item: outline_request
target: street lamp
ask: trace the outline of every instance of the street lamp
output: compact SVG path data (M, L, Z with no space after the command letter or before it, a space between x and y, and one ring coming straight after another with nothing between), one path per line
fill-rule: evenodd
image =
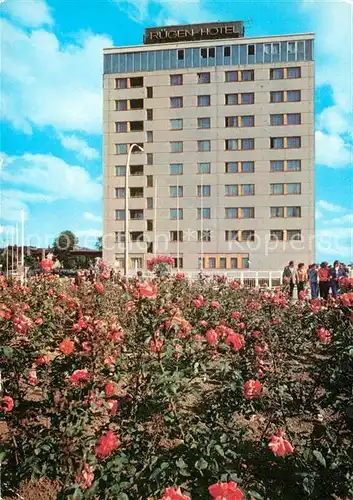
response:
M128 204L128 185L129 173L131 153L136 146L141 152L145 152L143 148L137 144L133 143L129 147L126 165L125 180L125 257L124 261L125 267L125 276L128 276L128 272L129 250L128 246L129 244L128 231L129 233Z

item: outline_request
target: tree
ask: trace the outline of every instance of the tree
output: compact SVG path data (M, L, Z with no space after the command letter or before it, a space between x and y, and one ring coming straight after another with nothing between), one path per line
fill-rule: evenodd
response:
M96 243L95 242L95 247L98 251L102 251L103 249L103 238L101 235L99 238L98 236Z
M70 252L76 247L78 243L78 239L72 231L67 230L62 232L61 232L54 242L53 247L54 251L54 255L58 258L65 268L69 269L71 265Z

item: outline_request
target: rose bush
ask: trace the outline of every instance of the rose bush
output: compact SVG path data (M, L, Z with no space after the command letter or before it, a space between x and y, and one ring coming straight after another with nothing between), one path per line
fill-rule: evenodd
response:
M45 479L59 482L59 498L130 499L243 499L353 498L353 294L348 293L328 303L304 300L292 305L281 291L265 292L243 288L237 283L221 278L188 282L182 275L156 278L151 281L123 281L118 286L103 277L94 285L83 280L77 285L48 273L31 279L26 287L3 279L0 283L0 360L2 371L2 391L0 395L0 414L7 431L1 441L2 494L16 497L22 481Z

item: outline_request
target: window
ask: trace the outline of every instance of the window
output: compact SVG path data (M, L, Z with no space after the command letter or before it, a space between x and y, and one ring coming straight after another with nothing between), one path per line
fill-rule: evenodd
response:
M153 120L153 109L147 109L147 120L149 121Z
M238 80L238 72L236 71L226 71L225 74L225 81L228 82L237 82Z
M209 48L209 56L210 58L214 58L215 56L215 48Z
M135 109L143 109L143 99L131 99L130 102L130 108L131 110Z
M279 126L284 125L284 115L282 114L271 114L270 117L270 124L273 126Z
M287 207L287 217L290 218L296 218L301 217L301 207L297 207L293 206L295 207Z
M238 267L238 261L237 257L231 257L230 262L230 268L233 269L237 269Z
M134 232L130 232L130 241L133 242L143 242L144 240L144 233L141 231L132 231Z
M147 220L147 231L153 231L153 220Z
M182 108L183 106L183 97L170 97L170 107L173 108Z
M179 85L183 85L183 75L181 74L173 74L175 75L170 75L170 85L174 85L172 86Z
M224 57L230 57L231 53L231 47L227 46L228 47L224 47Z
M125 196L125 188L119 187L120 188L115 188L115 197L118 198L124 198Z
M128 79L126 78L117 78L115 81L116 85L116 89L124 89L128 88Z
M134 147L131 152L133 153L131 154L141 154L143 149L143 143L136 143L136 145L134 146L138 146L140 147ZM131 146L131 145L132 144L128 145Z
M147 245L147 253L153 253L153 242L148 242Z
M244 241L255 241L255 231L253 230L243 230L241 233L241 240Z
M301 236L301 230L287 230L287 240L292 241L292 240L301 241L302 237Z
M255 123L255 117L251 115L246 115L248 116L241 116L240 119L240 127L254 127Z
M301 160L287 160L287 171L301 171Z
M228 128L234 128L238 126L238 123L237 116L232 116L228 117L225 117L225 127Z
M254 81L254 70L245 70L241 71L241 80L244 81Z
M116 133L124 133L128 131L128 122L116 122L115 125Z
M170 174L173 175L182 175L183 173L183 164L170 164Z
M128 108L128 101L126 100L117 100L116 102L115 100L116 106L116 111L126 111Z
M211 219L211 208L198 208L197 211L197 215L198 219Z
M147 209L153 209L153 198L151 197L147 197Z
M173 220L182 220L183 218L183 209L172 208L171 210L170 208L170 219Z
M202 73L198 73L198 83L201 84L206 84L210 83L210 73L208 72L204 72Z
M270 233L270 240L273 241L283 241L284 239L284 231L282 230L271 230Z
M147 187L153 187L153 176L151 175L147 175Z
M248 45L248 55L255 55L255 45Z
M226 264L227 260L225 257L220 257L219 260L219 267L220 269L224 269L226 268Z
M147 131L147 143L149 143L153 142L153 132L151 131Z
M225 218L230 219L237 219L238 217L238 209L236 208L225 208Z
M238 143L237 139L229 139L225 140L225 150L228 151L234 151L238 150Z
M242 268L247 269L249 268L249 256L243 256L241 259L241 264Z
M174 257L173 256L174 262L172 266L173 268L177 268L182 269L183 267L183 257L178 257L180 258Z
M252 207L247 207L245 208L240 208L240 218L254 218L255 214L255 209Z
M253 184L242 184L240 187L240 195L245 196L250 196L255 194L255 185Z
M290 125L297 125L301 124L301 114L299 113L288 113L287 116L287 124Z
M133 220L143 220L144 216L144 210L140 209L138 210L134 209L136 210L130 210L130 218Z
M211 100L211 99L210 95L202 95L197 97L197 104L199 107L203 107L210 106Z
M225 185L225 196L237 196L238 194L238 185Z
M270 79L273 80L279 80L284 78L284 69L282 68L275 68L270 70Z
M183 197L183 186L170 186L170 197Z
M301 146L301 137L288 137L287 140L287 148L300 148Z
M284 170L284 161L282 160L274 160L270 162L270 171L273 172L283 172Z
M299 90L291 90L287 91L287 101L290 102L297 102L301 100L301 91Z
M273 195L280 195L284 194L284 184L278 183L273 183L275 184L270 184L270 194Z
M299 183L289 183L285 186L287 186L287 194L301 194L301 184Z
M127 154L128 150L128 145L126 144L116 144L116 154Z
M254 93L244 93L240 94L240 103L243 104L254 104Z
M144 126L143 121L131 121L130 124L130 131L134 132L137 131L142 131L144 130Z
M241 150L253 150L254 148L254 139L241 139Z
M181 141L173 141L175 142L170 142L170 149L171 153L179 153L183 152L183 142Z
M198 141L198 151L201 152L206 152L211 151L211 141L209 140L200 140L202 141Z
M183 49L179 49L178 52L178 60L184 60L184 51Z
M291 67L287 68L287 78L289 79L300 78L301 76L301 68L299 67Z
M182 242L183 240L183 231L170 231L170 241L173 242L178 242L176 241Z
M142 268L143 264L143 259L140 257L131 257L131 268L134 269Z
M211 124L211 119L209 118L198 118L198 128L203 129L209 129Z
M183 129L183 119L171 119L170 122L170 129L173 130L179 130Z
M124 166L116 166L115 168L115 172L116 176L125 176L126 171L126 167Z
M147 165L153 165L153 153L147 153Z
M198 185L197 188L197 193L199 197L207 197L211 196L211 186L209 185Z
M115 210L115 219L118 220L125 220L125 210L119 209L120 210Z
M282 137L280 138L271 138L270 141L270 145L271 149L283 149L284 147L284 138Z
M143 77L131 77L130 80L130 87L132 88L136 88L143 87Z
M201 48L200 51L201 58L205 58L203 59L207 58L207 54L208 54L207 48Z
M237 105L238 103L238 95L236 94L226 94L225 97L226 105Z
M206 242L211 242L211 231L209 230L204 230L202 231L198 231L198 241L201 242L201 241Z
M238 231L236 230L228 230L226 231L225 232L225 240L228 241L238 241Z
M252 161L244 161L246 162L241 162L240 168L240 172L243 173L253 173L254 171L254 162Z
M226 162L225 165L225 173L237 173L238 171L238 166L237 162Z
M209 257L208 261L208 265L210 269L215 269L216 267L216 258L212 257Z
M121 231L119 232L115 232L115 242L117 243L121 243L125 242L125 232Z
M271 91L270 94L270 102L273 103L284 102L284 92L282 91Z
M284 216L284 207L271 207L270 210L270 217L273 218L283 218Z
M142 176L144 173L144 169L143 165L136 165L132 166L131 164L130 169L130 175L133 176Z
M211 164L207 162L208 163L204 162L205 163L199 163L198 166L198 173L201 174L210 174L211 172Z
M153 98L153 87L147 87L147 98Z

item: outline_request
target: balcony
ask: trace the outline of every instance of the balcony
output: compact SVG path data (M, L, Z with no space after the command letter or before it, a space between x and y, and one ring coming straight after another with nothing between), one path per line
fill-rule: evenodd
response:
M144 194L144 189L141 187L132 187L134 188L130 188L130 197L133 198L143 198Z
M142 210L130 210L130 219L133 220L143 220L144 218L144 211Z

